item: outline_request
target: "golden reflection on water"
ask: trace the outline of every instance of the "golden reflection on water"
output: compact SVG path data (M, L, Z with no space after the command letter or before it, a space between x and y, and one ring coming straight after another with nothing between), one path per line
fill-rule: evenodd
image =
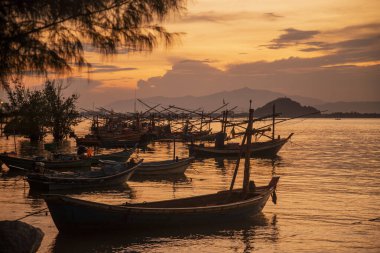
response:
M279 157L273 160L261 159L252 159L252 173L257 185L267 184L273 173L281 176L277 193L278 201L276 207L270 200L261 215L243 223L231 224L227 221L215 226L208 226L193 228L179 228L172 231L150 231L111 233L100 235L74 236L59 236L50 216L44 213L26 218L25 221L43 229L45 236L41 248L41 252L117 252L128 251L177 252L250 252L255 251L306 252L380 252L380 222L376 218L380 218L380 191L378 183L380 179L380 120L372 119L351 120L310 119L290 121L277 126L278 134L285 136L292 132L296 133L291 140L279 153ZM175 177L134 177L126 184L115 188L96 190L64 192L70 196L113 204L177 198L212 193L222 190L228 189L236 162L234 159L209 158L196 159L183 176ZM16 219L46 206L39 193L30 192L28 184L23 181L23 175L12 172L3 174L0 180L0 219ZM173 147L172 143L155 143L150 145L148 150L139 153L139 157L149 161L172 158ZM32 147L25 141L18 141L17 151L31 152L37 154L41 148ZM14 147L12 139L8 140L0 138L0 150L12 151ZM176 149L178 157L184 157L188 155L187 147L177 142ZM240 186L242 182L242 168L237 179L236 186ZM66 148L74 151L74 143L68 142ZM217 130L218 125L212 127ZM78 127L84 129L85 125Z

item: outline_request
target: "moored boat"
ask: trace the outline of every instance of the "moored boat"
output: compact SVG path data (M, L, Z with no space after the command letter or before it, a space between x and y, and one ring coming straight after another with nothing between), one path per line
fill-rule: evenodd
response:
M93 164L98 164L100 160L109 160L119 162L126 162L133 153L134 153L135 149L136 148L132 148L130 149L126 149L122 151L106 154L98 154L88 158L91 159Z
M153 202L133 203L127 203L120 205L111 205L72 198L60 195L46 195L45 200L55 224L59 231L69 233L82 230L98 231L123 229L133 233L133 228L140 228L151 229L155 228L162 229L167 227L176 226L184 227L184 226L220 224L227 220L235 220L253 216L261 212L271 195L276 203L275 190L280 177L274 176L267 186L256 187L254 182L250 180L250 158L249 153L252 136L253 109L250 109L249 120L248 126L241 145L242 147L246 143L247 152L245 158L243 185L241 189L234 189L234 185L240 162L240 156L238 157L235 169L229 190L200 196L160 201Z
M0 154L0 160L5 164L11 169L16 169L25 171L30 171L34 170L36 162L43 162L46 169L54 170L69 169L77 169L90 168L92 163L91 159L80 159L74 156L65 155L61 155L57 156L52 160L48 160L43 157L28 158L24 157L13 156L8 154Z
M192 143L189 147L190 153L196 156L239 156L241 148L239 144L228 144L221 147L209 146L205 146L201 144L197 145ZM251 157L275 157L280 150L289 140L292 137L293 133L286 138L283 138L271 140L263 142L255 142L250 145L250 153ZM242 153L244 156L245 152Z
M156 175L177 174L183 174L194 159L194 157L189 157L189 158L161 161L142 163L142 165L136 170L134 174L137 175Z
M56 173L52 174L38 173L31 173L27 175L27 180L32 191L33 190L58 190L67 189L90 188L94 188L103 187L121 184L127 181L142 162L132 164L128 163L119 163L111 161L106 161L108 167L99 168L99 170L82 173Z
M241 189L230 191L224 191L213 194L186 198L146 203L114 205L105 204L82 200L60 195L46 195L45 200L52 216L54 222L59 231L63 233L81 230L96 230L100 231L109 230L130 230L136 228L162 229L166 227L177 226L191 226L197 224L201 225L224 222L226 220L232 220L244 218L258 214L264 207L268 199L275 190L279 177L273 177L267 186L259 187L247 193L243 193Z

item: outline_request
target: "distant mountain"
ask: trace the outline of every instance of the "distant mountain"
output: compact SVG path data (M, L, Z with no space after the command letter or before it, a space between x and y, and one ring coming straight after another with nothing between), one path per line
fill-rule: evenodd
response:
M327 103L315 106L320 110L327 110L326 114L327 113L343 112L344 113L354 112L363 113L380 113L380 101L366 102L362 101L364 102L343 102Z
M160 104L164 106L173 105L180 107L196 109L198 108L202 108L206 111L211 111L221 106L223 102L229 103L229 108L237 106L236 112L246 112L249 107L249 101L251 98L253 107L256 108L261 106L277 98L286 96L285 94L276 92L246 88L220 92L209 95L197 97L192 96L174 97L165 97L161 96L145 98L141 100L150 105ZM133 111L135 102L133 98L129 100L121 100L107 105L106 108L111 108L116 111L122 112ZM324 102L317 99L297 96L287 96L289 97L298 101L304 104L310 105L321 104ZM136 107L138 111L146 110L146 107L136 101Z
M275 109L276 113L281 113L281 117L294 117L302 115L314 113L318 113L320 111L315 108L310 106L303 106L299 103L290 99L291 98L278 98L266 104L262 107L258 108L254 111L254 116L259 117L272 114L273 110L273 104L275 104Z

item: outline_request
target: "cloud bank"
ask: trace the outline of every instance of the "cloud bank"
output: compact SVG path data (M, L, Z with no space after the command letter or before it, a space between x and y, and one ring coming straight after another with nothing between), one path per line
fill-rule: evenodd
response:
M376 32L380 25L376 24L365 25L345 28L340 30L350 31L355 35L359 29L365 29L367 33L361 33L359 37L336 42L330 42L314 40L316 36L322 33L321 31L305 31L292 28L284 29L285 33L272 40L268 48L277 49L302 45L301 51L327 51L326 55L312 58L289 57L289 58L270 62L262 61L230 65L223 71L213 67L202 61L186 60L174 64L171 70L167 71L164 75L138 81L139 94L147 97L159 95L166 96L204 95L223 90L231 90L243 87L248 87L256 89L265 89L295 95L313 97L327 101L344 100L342 101L380 100L380 35ZM342 31L334 31L338 33Z

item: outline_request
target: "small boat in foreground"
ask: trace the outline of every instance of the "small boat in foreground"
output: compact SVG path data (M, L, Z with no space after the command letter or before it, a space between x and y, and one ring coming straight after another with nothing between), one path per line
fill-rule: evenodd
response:
M105 187L124 183L130 178L135 170L141 165L142 161L135 163L119 163L111 161L102 161L107 164L95 171L80 173L58 173L58 172L51 174L43 173L31 173L26 176L31 190L52 190L73 189L84 188Z
M134 174L137 175L156 175L177 174L183 174L194 159L194 157L191 157L187 158L162 161L142 163L142 165L136 170Z
M54 222L60 232L71 232L81 230L129 230L133 228L147 228L151 229L156 228L160 229L173 226L189 226L197 224L207 224L218 223L228 220L242 219L259 213L264 207L268 199L275 190L279 177L273 177L268 186L258 187L253 191L244 194L241 189L230 191L223 191L214 194L185 198L146 203L115 205L111 205L82 200L60 195L46 195L44 197Z

